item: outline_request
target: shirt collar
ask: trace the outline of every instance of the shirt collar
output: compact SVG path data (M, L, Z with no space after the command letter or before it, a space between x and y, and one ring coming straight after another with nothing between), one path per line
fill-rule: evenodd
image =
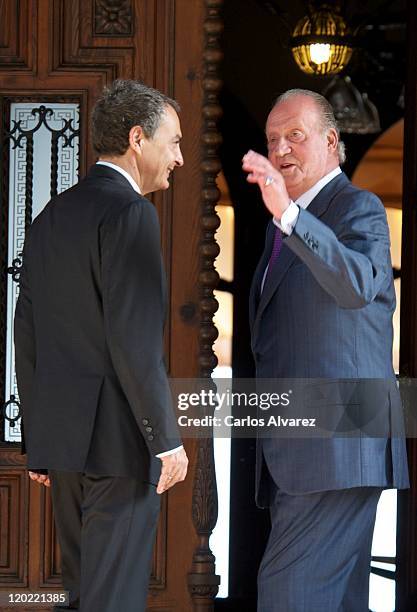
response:
M342 172L341 168L338 166L323 177L314 185L308 190L299 197L295 202L300 208L306 209L312 201L325 186L334 178Z
M134 190L139 194L141 194L141 191L138 185L135 180L131 177L131 175L122 168L119 166L113 163L107 161L103 161L101 160L96 162L97 165L103 165L111 168L123 175L128 181L131 185Z

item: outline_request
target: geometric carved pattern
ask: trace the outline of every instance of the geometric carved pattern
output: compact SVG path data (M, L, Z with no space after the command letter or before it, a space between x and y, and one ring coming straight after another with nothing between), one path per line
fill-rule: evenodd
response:
M94 9L94 35L114 35L129 36L133 34L132 29L132 6L130 0L95 0Z
M5 399L9 404L12 396L18 397L14 365L13 321L18 292L18 286L14 267L9 265L16 261L17 273L20 266L26 230L33 218L39 214L51 196L71 187L78 179L78 141L79 105L75 103L55 102L51 98L42 105L41 101L31 102L10 101L10 124L4 127L3 142L9 140L9 183L8 187L9 197L8 216L9 226L7 263L8 267L7 294ZM15 402L9 406L9 417L14 420L5 422L4 440L19 443L21 439L18 415L18 406Z
M11 588L21 588L27 586L26 567L26 551L25 547L26 535L25 499L27 495L27 481L24 471L8 471L3 468L0 472L0 563L1 570L0 582L3 587L7 585ZM18 547L15 542L19 542Z

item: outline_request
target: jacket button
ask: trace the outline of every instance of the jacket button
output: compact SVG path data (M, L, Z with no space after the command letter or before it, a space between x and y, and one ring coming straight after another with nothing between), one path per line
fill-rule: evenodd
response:
M148 440L151 441L155 438L154 437L151 433L149 436L148 434Z
M142 421L143 425L147 425L149 424L149 420L147 418L143 418Z
M152 427L150 426L148 426L145 428L148 433L152 432Z

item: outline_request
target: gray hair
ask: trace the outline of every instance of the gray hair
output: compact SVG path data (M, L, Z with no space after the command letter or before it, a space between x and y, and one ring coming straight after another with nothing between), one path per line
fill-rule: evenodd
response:
M180 109L178 103L157 90L149 87L139 81L117 79L109 87L105 87L92 112L92 143L97 155L123 155L129 147L129 133L132 127L139 126L143 129L145 137L152 138L160 124L162 117L166 111L167 106L171 106L178 113Z
M331 105L325 97L318 93L310 90L295 88L286 91L275 100L274 106L297 96L303 96L311 98L315 102L321 121L323 131L327 132L327 130L332 129L336 131L338 139L338 151L339 163L343 164L346 159L345 143L340 138L340 131Z

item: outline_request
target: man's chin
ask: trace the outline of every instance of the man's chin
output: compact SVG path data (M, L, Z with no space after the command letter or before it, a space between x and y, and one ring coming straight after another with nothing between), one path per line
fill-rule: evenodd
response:
M303 181L299 179L297 180L296 181L294 177L290 177L293 179L291 181L289 176L287 181L284 176L285 187L286 186L288 194L293 201L299 197L300 193L303 193L302 186Z
M166 180L162 181L161 179L161 183L155 184L152 188L145 192L144 191L144 195L147 193L153 193L169 189L170 185L170 183Z
M163 190L169 189L170 185L170 179L171 175L169 174L163 178L161 178L161 185L160 189Z
M296 188L299 187L302 181L301 177L298 177L293 175L289 175L285 176L283 175L285 186L286 184L287 190L288 190L292 188Z

